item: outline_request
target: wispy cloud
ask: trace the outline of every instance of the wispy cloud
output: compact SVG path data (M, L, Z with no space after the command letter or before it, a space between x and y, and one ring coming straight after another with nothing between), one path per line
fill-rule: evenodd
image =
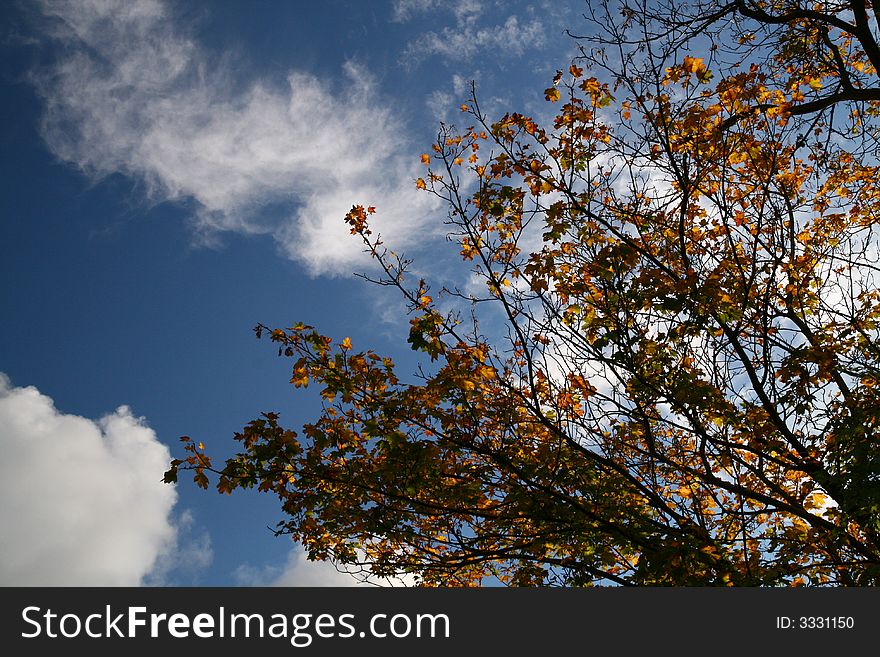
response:
M33 387L16 387L0 372L0 524L0 585L9 586L131 586L140 584L165 553L173 563L177 531L170 515L177 498L174 488L161 482L161 474L166 468L171 455L142 418L135 417L125 406L97 421L57 411L52 400Z
M434 9L441 5L444 0L395 0L392 4L392 19L396 22L407 22L415 15L421 14Z
M377 91L369 72L351 63L345 66L343 80L334 85L302 72L292 71L283 82L266 79L243 81L237 77L233 60L212 57L175 20L168 6L159 0L82 0L75 2L42 1L46 32L62 50L55 64L32 77L47 106L41 124L43 137L54 154L97 179L120 172L143 184L152 202L177 201L191 203L197 233L209 241L221 231L272 235L286 255L305 264L312 273L350 273L352 264L363 260L362 245L349 235L342 218L354 202L378 206L376 225L396 246L412 245L422 234L432 199L416 191L411 181L418 175L417 162L400 136L405 131L400 119Z
M413 41L409 43L404 53L404 60L418 62L431 55L438 55L449 60L461 62L472 59L481 52L490 51L495 55L518 56L531 49L540 48L545 42L545 27L538 18L523 20L512 14L502 23L481 27L472 22L459 22L455 27L445 27L440 32L432 31L426 32Z
M392 7L392 19L397 22L406 22L416 16L440 9L452 12L459 23L471 21L484 12L485 6L484 0L394 0Z
M393 21L408 22L418 16L429 14L437 19L432 21L433 25L441 24L443 14L454 18L454 24L422 33L407 44L401 59L407 67L416 65L428 57L436 55L453 62L466 62L483 53L488 53L494 58L500 57L520 56L529 50L541 48L545 43L545 26L542 20L536 17L534 7L524 8L530 17L524 18L512 12L510 3L485 0L396 0L393 6ZM498 14L510 14L502 21L497 20Z

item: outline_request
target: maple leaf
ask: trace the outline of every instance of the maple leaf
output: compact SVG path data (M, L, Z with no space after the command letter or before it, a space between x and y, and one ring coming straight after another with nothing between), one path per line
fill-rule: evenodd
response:
M348 565L367 560L374 574L417 573L425 586L474 585L490 581L522 586L619 584L725 586L880 585L880 456L875 439L880 418L880 301L873 264L880 213L880 83L866 53L877 53L869 31L847 28L846 17L820 2L793 19L790 5L711 2L699 9L645 5L616 18L597 5L597 28L617 55L587 49L543 93L552 104L567 96L547 122L512 111L492 123L474 109L468 129L444 125L422 164L473 165L415 180L446 204L451 248L466 261L464 278L433 299L426 279L413 283L405 260L368 231L366 221L376 208L353 205L345 219L385 274L375 282L399 292L410 315L400 341L420 363L415 377L401 373L390 355L353 351L349 337L337 344L306 324L266 331L282 357L293 359L291 385L318 386L322 406L300 440L271 413L258 417L235 436L242 449L221 467L213 465L202 444L183 438L183 458L173 459L163 479L171 484L187 469L203 489L213 475L222 494L253 487L278 497L284 517L278 529L306 543L314 554ZM668 67L651 58L662 52L692 52ZM631 25L667 25L647 43ZM606 78L585 77L582 65Z

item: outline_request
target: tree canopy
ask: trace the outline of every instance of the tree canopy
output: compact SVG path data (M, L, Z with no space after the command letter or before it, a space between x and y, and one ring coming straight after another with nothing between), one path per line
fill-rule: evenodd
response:
M482 112L476 94L462 108L463 130L445 124L422 161L427 169L416 185L444 200L451 238L481 284L438 290L408 275L408 261L388 250L369 225L375 208L355 205L345 219L382 269L376 282L399 289L411 311L408 343L426 360L424 369L408 377L387 357L323 335L308 325L256 329L293 360L291 384L319 386L325 403L319 417L296 434L268 412L238 432L240 454L215 467L203 446L185 437L187 458L174 460L165 480L176 481L179 469L190 469L205 488L213 471L219 492L255 487L278 495L285 517L277 529L303 542L312 558L365 565L372 576L412 573L425 585L478 585L491 579L512 585L874 585L880 583L880 290L878 284L880 8L867 1L750 0L681 2L588 3L579 56L543 93L555 116L546 124L517 112L492 120Z

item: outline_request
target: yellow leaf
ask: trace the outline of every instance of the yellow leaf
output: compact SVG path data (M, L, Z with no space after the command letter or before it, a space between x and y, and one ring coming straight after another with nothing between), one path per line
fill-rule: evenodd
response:
M703 63L703 59L686 56L683 61L683 65L682 66L685 71L699 75L706 70L706 66Z
M489 366L482 366L477 369L479 374L482 379L491 379L495 378L495 371L493 367Z

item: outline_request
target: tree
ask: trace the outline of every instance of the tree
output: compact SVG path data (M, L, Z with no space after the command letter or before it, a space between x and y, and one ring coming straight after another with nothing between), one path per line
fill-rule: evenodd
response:
M371 207L355 206L345 218L384 272L376 282L398 288L411 309L409 344L426 358L425 370L405 382L389 358L329 339L302 323L285 330L258 326L293 362L292 385L320 385L325 409L299 436L267 413L236 434L243 451L216 468L201 446L185 437L188 458L173 461L165 480L176 481L179 469L191 469L203 488L214 471L220 492L253 487L278 495L285 515L277 530L304 542L312 558L366 564L374 576L411 572L427 585L476 585L493 576L506 584L874 585L880 582L880 352L877 230L880 213L878 146L880 11L868 2L803 2L788 0L590 5L591 33L582 39L581 56L544 93L557 112L551 127L514 112L491 124L474 97L462 109L472 128L443 126L417 185L447 203L451 237L485 286L483 294L444 289L434 299L426 281L411 282L405 260L390 252L370 229Z

